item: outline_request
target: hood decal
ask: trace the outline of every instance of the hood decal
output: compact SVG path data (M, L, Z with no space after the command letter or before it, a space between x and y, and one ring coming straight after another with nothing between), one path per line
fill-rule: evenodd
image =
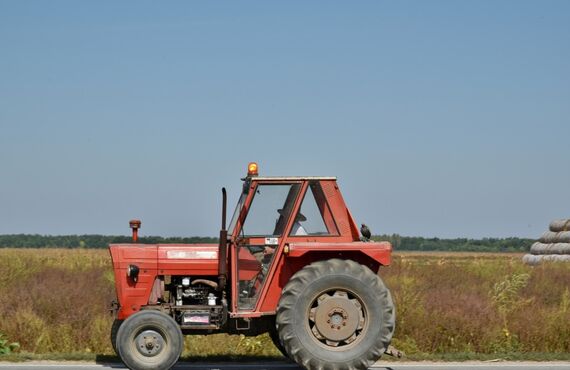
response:
M218 251L212 250L208 251L178 250L169 250L166 254L168 259L218 259Z

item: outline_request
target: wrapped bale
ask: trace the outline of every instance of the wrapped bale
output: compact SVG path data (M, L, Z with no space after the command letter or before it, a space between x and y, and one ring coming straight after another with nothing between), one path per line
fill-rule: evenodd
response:
M547 255L551 254L558 255L570 255L570 243L547 243L549 244L539 242L535 242L530 249L530 253L534 255Z
M570 243L570 231L565 231L557 232L547 231L542 234L542 235L539 240L542 243Z
M529 254L525 254L522 259L523 263L527 264L528 265L536 265L540 263L541 259L542 256Z
M536 242L531 245L530 252L530 254L534 255L538 255L549 254L550 252L550 248L551 244L549 244L538 242Z
M550 231L555 232L570 231L570 219L558 219L560 220L555 220L550 223L549 227Z
M560 255L556 254L546 255L537 255L527 254L523 256L523 262L530 265L536 265L540 263L545 261L558 262L570 262L570 255Z
M523 255L523 262L530 265L535 265L545 261L553 261L570 262L570 219L559 219L551 222L549 226L550 230L542 234L538 242L535 242L530 249L530 254Z

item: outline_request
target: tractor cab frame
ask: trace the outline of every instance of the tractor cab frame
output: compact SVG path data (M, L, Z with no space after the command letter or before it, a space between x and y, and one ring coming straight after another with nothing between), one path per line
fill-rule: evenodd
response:
M229 227L229 261L232 285L231 310L230 317L256 317L264 315L274 315L283 288L293 274L311 262L333 258L351 259L376 271L382 265L389 265L391 260L391 244L384 242L362 242L355 222L344 202L335 177L261 177L251 176L244 179L244 186Z

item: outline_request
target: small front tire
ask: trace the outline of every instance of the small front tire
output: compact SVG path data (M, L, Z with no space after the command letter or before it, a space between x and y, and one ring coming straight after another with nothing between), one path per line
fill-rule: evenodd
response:
M124 320L116 319L113 322L111 330L111 341L112 347L116 355L117 354L118 356L117 345L117 335L118 331Z
M124 364L131 370L167 370L174 366L181 354L184 346L184 340L180 328L173 318L159 311L155 311L147 310L138 312L127 319L123 322L118 331L116 344L118 353Z

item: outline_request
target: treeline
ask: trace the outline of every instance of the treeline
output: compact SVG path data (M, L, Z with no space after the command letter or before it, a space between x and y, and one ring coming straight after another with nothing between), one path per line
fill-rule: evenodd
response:
M373 236L374 240L383 241L389 241L392 243L394 250L419 251L458 251L481 252L524 252L529 250L534 240L523 238L494 238L472 239L463 238L447 239L435 238L413 237L401 236L396 233L391 235L385 235Z
M8 235L0 235L0 248L105 248L112 243L129 243L133 241L130 236L87 235L58 235L54 236L50 235L28 234L10 234ZM147 237L139 237L139 242L151 244L162 243L217 243L218 238L208 237L169 237L149 236Z
M415 237L401 236L397 234L372 236L374 240L391 241L395 250L420 251L462 251L485 252L527 252L534 240L521 238L494 238L472 239L462 238L450 239ZM0 248L105 248L112 243L131 243L131 236L87 235L63 235L57 236L33 234L12 234L8 235L0 235ZM150 236L139 238L139 242L152 244L161 243L217 243L219 238L211 237L169 237Z

